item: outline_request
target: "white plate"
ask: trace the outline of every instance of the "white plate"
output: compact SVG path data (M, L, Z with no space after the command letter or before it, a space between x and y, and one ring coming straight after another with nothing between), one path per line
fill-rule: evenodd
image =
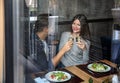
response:
M52 72L48 72L45 76L46 79L53 82L63 82L67 81L71 79L71 75L69 73L62 71L50 71ZM53 73L58 73L56 72L61 72L65 74L67 77L66 79L62 80L52 79L51 76Z
M102 64L108 68L105 70L98 71L93 68L92 67L93 64L90 64L86 67L90 70L96 72L107 72L111 70L111 67L105 64Z

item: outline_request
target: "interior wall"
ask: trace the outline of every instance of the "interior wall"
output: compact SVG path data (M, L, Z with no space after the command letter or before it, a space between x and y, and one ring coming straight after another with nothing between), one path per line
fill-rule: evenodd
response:
M77 14L82 13L86 15L89 20L94 19L92 20L97 19L103 19L112 18L112 16L111 9L114 8L114 0L98 0L100 1L96 0L70 0L72 1L66 0L48 0L50 1L46 0L38 0L38 14L47 13L49 13L53 8L53 12L58 12L55 14L59 16L58 20L60 21L58 22L67 21L71 21L72 18ZM106 22L100 23L101 22L97 23L92 23L90 24L90 28L92 35L97 37L98 36L104 36L109 35L110 37L111 33L111 22ZM65 25L61 25L59 26L58 27L60 32L58 32L58 37L60 37L61 33L64 31L69 31L69 26ZM58 9L54 9L54 6L58 7L56 8ZM51 4L48 3L52 2L51 3ZM46 7L44 6L47 5Z
M1 17L0 24L1 22L0 27L0 35L1 33L0 38L0 83L3 83L3 68L4 54L4 0L0 0L0 19Z
M47 12L53 13L49 11L57 12L56 13L56 15L61 16L60 19L61 20L71 20L72 17L79 13L83 13L84 14L90 19L106 18L112 17L111 16L111 8L115 7L114 6L114 0L70 0L72 1L66 0L38 0L38 10L39 14L44 13L49 13ZM57 8L56 10L54 7L55 5ZM52 10L53 9L55 10Z

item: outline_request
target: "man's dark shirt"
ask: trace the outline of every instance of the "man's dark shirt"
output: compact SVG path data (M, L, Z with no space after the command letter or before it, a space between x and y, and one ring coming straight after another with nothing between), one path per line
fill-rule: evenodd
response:
M34 60L37 66L37 69L38 67L40 71L49 70L53 70L54 68L53 64L52 63L50 56L48 62L47 59L44 49L44 44L40 38L35 34L34 37L35 38L34 43L35 44L34 47L34 56L35 56Z

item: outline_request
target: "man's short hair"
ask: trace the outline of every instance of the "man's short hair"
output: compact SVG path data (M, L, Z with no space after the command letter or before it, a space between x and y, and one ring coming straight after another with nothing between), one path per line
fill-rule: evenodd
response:
M46 26L48 28L49 23L48 20L49 14L40 14L39 16L38 14L37 21L35 23L35 30L34 28L35 33L38 32L44 31L43 30Z

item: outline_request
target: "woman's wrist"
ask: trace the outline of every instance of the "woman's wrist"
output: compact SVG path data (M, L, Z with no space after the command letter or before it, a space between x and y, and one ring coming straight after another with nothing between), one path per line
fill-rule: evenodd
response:
M61 48L60 53L62 54L66 53L65 52L64 48Z

